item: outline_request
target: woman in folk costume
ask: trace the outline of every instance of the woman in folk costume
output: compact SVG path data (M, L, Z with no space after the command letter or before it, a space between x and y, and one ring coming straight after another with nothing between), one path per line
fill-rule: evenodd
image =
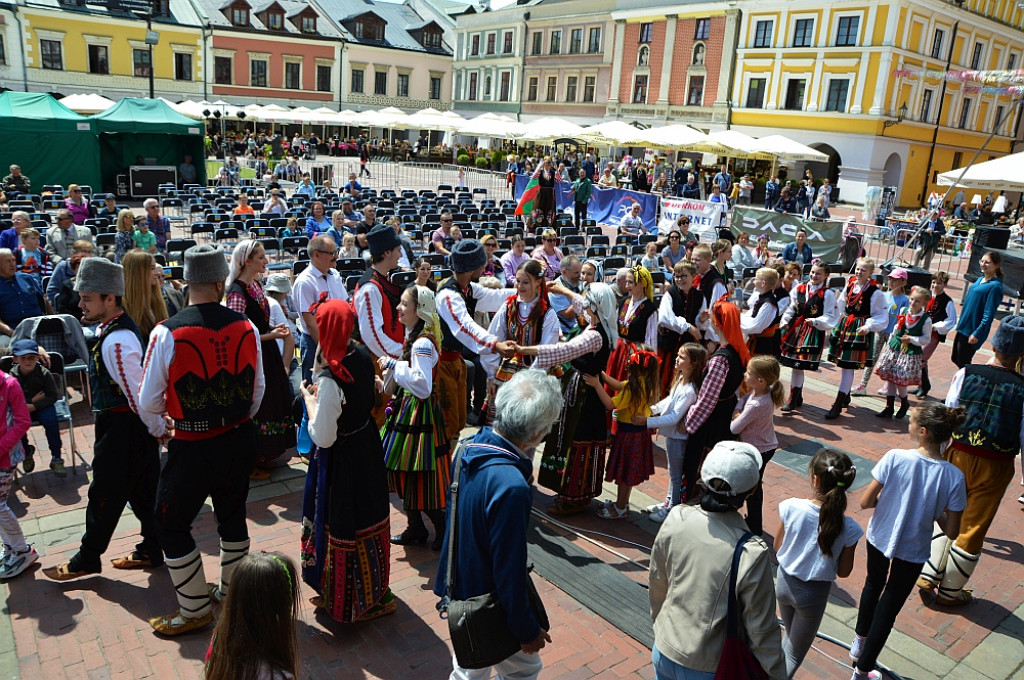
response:
M488 331L499 341L511 341L519 345L549 345L559 342L560 327L557 314L550 306L543 264L536 260L528 260L518 267L515 280L517 294L509 297L492 319ZM493 353L480 356L488 377L488 394L485 423L489 426L494 420L494 397L501 384L507 381L517 372L533 364L533 358L517 354L507 359Z
M780 337L779 326L781 315L778 302L773 293L779 282L778 272L772 268L762 267L757 270L754 283L754 291L749 301L749 310L741 315L741 329L748 340L747 345L752 356L763 355L778 357L780 350Z
M783 314L779 332L782 337L779 363L792 369L790 397L782 411L787 413L800 408L803 404L802 391L806 370L817 371L824 346L826 334L835 324L837 316L836 295L827 286L829 270L828 265L818 259L812 266L808 282L797 285L790 294L790 301Z
M350 340L357 319L349 302L333 298L318 305L314 314L321 340L314 367L315 384L301 387L309 419L309 435L318 448L310 460L304 492L301 543L302 579L319 594L312 602L337 621L345 623L368 620L395 612L397 602L389 587L390 563L390 508L382 442L372 415L376 394L374 364L369 349Z
M260 280L267 271L268 259L263 245L258 241L246 238L236 245L231 257L229 274L225 283L225 306L248 317L260 332L263 371L266 382L265 394L259 410L253 420L258 429L258 448L255 466L250 476L252 480L269 479L269 474L265 469L286 450L295 444L295 427L288 378L291 356L286 364L276 342L290 336L290 332L284 324L270 325L270 308Z
M947 407L965 406L967 420L953 433L951 445L945 450L945 458L963 472L966 485L966 501L957 538L953 542L939 530L933 534L930 556L917 583L918 587L925 590L938 589L936 603L947 606L957 606L970 603L973 599L971 591L965 588L977 566L985 539L999 505L1015 473L1015 459L1020 453L1022 424L1024 409L1024 377L1020 373L1024 350L1024 317L1011 315L1003 319L993 337L991 344L995 357L988 365L970 364L954 375L945 402Z
M676 356L681 346L688 342L701 342L702 332L700 325L700 317L707 309L704 298L700 291L693 287L693 279L696 275L696 269L692 263L686 260L680 260L673 268L673 284L662 298L659 306L658 315L659 326L657 340L657 349L660 360L660 379L662 396L667 395L673 381Z
M619 381L625 379L628 360L636 350L636 344L657 345L658 307L653 300L653 281L648 269L638 265L628 271L623 286L629 295L622 303L618 318L618 342L609 359L607 370L608 375Z
M402 293L398 308L399 320L409 332L400 359L382 358L378 360L382 370L392 371L396 390L387 411L387 419L381 430L390 491L402 498L403 508L409 519L409 526L402 533L391 537L392 544L403 545L426 543L428 533L420 512L427 514L436 531L431 546L435 550L440 550L445 528L445 513L447 489L450 484L450 450L437 393L434 389L435 369L440 357L441 327L436 313L434 293L425 287L410 286Z
M555 184L562 181L561 177L552 166L552 160L550 156L545 156L542 162L533 173L531 178L538 181L539 188L532 213L533 227L538 228L547 227L552 224L557 208L555 192Z
M895 398L898 392L901 403L899 411L895 413L895 418L900 419L905 417L909 409L908 386L920 384L923 364L923 348L931 340L931 320L926 311L926 307L931 298L930 290L915 286L910 293L910 305L901 310L893 331L881 355L875 372L887 383L887 406L875 416L882 417L894 417Z
M887 328L889 317L884 293L877 288L872 278L875 266L874 261L868 258L860 258L855 268L855 276L851 278L838 301L838 320L831 333L828 358L841 369L841 379L836 399L824 417L830 420L838 417L843 409L850 404L850 393L856 371L873 365L874 332Z
M538 478L539 484L558 493L556 502L547 509L553 514L570 514L582 511L601 493L608 441L605 408L594 392L581 378L585 375L597 376L606 368L612 349L618 341L616 298L612 287L603 283L592 283L584 294L577 294L557 284L550 284L551 292L569 297L580 319L589 318L589 325L577 336L568 342L530 347L516 347L518 353L536 358L533 367L545 369L570 361L571 368L564 378L563 405L558 422L545 442Z

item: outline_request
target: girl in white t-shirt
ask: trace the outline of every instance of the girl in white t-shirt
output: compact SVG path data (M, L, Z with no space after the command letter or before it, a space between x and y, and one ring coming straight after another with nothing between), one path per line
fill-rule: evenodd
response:
M856 470L846 453L830 449L821 449L813 458L809 466L810 480L815 495L809 499L790 498L780 503L779 511L781 523L775 537L779 567L776 588L777 601L786 633L783 643L788 677L792 678L810 648L824 614L833 580L850 575L854 564L855 548L864 530L850 517L846 516L847 493L856 478Z
M919 443L916 450L889 450L872 471L873 478L861 497L862 509L876 508L867 529L868 572L860 600L855 639L851 646L850 657L855 663L854 680L874 679L881 676L874 668L878 655L884 646L899 612L911 592L930 554L933 524L937 523L946 535L954 540L959 532L961 516L966 504L965 480L961 471L942 457L940 448L964 422L967 411L962 407L948 408L937 402L924 402L911 411L909 434Z

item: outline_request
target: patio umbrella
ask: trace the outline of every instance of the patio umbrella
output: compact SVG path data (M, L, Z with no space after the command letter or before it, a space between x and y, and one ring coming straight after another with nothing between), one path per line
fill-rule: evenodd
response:
M664 149L690 149L693 145L707 141L707 136L703 133L686 125L667 125L669 126L655 127L642 131L642 145Z
M549 142L561 138L578 138L583 131L582 127L561 118L553 117L545 117L526 124L524 130L517 136L519 140L540 141Z
M705 141L694 144L690 150L712 153L721 156L739 158L753 158L763 160L774 160L774 154L756 150L756 139L736 130L723 130L710 133Z
M635 146L642 145L645 138L645 131L622 121L614 120L585 128L577 137L592 143L613 146Z
M946 186L953 185L968 188L986 190L1009 191L1024 191L1024 151L967 167L963 179L959 179L965 168L955 169L938 175L937 184ZM980 203L981 196L975 196L976 202Z
M487 112L465 122L458 133L462 135L507 139L514 138L525 130L525 126L507 117Z
M59 102L76 113L87 114L93 114L105 111L115 105L115 102L105 97L94 93L88 94L75 94L69 95L61 99Z
M792 162L801 161L828 162L828 155L782 135L771 135L754 140L754 146L755 150L774 154L779 160Z

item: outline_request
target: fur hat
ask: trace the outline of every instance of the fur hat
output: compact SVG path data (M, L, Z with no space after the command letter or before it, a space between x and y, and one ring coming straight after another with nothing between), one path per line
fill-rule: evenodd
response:
M456 273L465 273L474 271L485 266L487 262L487 255L480 241L475 239L463 239L455 244L451 250L450 259L452 270Z
M212 283L225 281L229 274L229 269L223 249L219 246L213 246L209 244L201 244L192 247L185 251L184 260L184 280L190 283Z
M401 246L401 242L393 227L385 224L378 224L372 228L366 236L371 256L375 257L381 254Z
M994 350L1006 355L1019 355L1024 354L1024 316L1010 315L1003 319L993 337L991 343Z
M101 294L111 294L117 296L123 296L125 287L123 269L121 265L115 264L105 258L99 257L90 257L82 260L75 278L74 291L89 292Z

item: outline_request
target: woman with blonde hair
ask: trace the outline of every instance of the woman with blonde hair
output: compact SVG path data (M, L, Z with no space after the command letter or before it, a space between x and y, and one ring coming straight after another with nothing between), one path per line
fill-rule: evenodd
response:
M134 213L129 209L122 209L117 215L115 224L116 230L114 252L115 263L121 263L126 253L134 248L133 234L135 227L135 222Z
M152 330L161 322L168 318L168 313L161 290L154 283L152 273L155 261L152 255L140 249L133 249L124 254L121 261L124 270L125 286L125 294L123 298L123 309L136 324L147 341Z

